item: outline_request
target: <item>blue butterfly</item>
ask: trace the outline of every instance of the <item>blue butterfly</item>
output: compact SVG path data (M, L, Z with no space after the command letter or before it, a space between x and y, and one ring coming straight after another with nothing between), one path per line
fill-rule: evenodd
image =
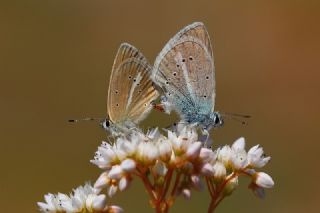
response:
M207 132L210 128L222 126L224 122L222 116L219 112L214 111L215 99L215 72L213 54L209 35L203 23L196 22L187 26L177 33L165 46L157 57L153 69L151 78L164 93L161 99L165 111L169 113L173 109L179 114L184 122L191 123L197 123Z

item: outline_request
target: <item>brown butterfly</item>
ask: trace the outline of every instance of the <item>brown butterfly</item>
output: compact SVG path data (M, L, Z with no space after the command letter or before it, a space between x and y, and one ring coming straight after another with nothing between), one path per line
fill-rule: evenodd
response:
M122 43L119 48L114 61L111 74L108 92L107 105L107 110L108 116L101 123L102 127L113 135L116 136L128 133L129 130L136 127L136 125L146 117L153 107L152 103L158 96L158 92L156 91L150 78L152 68L149 64L147 60L140 51L133 46L127 43ZM97 120L92 118L81 119L84 120ZM76 122L80 120L69 120L72 122Z

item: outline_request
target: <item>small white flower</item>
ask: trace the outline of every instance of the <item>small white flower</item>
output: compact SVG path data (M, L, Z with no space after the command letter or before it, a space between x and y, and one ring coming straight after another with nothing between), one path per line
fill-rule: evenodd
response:
M233 150L231 158L231 162L232 162L233 169L237 170L242 169L247 165L247 154L245 150L241 149L236 149L238 150Z
M221 162L227 167L229 166L231 157L232 157L232 151L230 147L226 145L226 146L223 147L217 150L217 159Z
M73 190L73 192L70 196L60 193L56 195L51 194L45 195L45 199L46 203L38 202L39 207L41 212L48 213L52 213L65 212L69 213L88 212L108 212L114 208L116 212L120 212L121 208L116 206L112 206L108 207L106 203L106 195L100 195L96 194L94 189L91 185L87 184L77 188Z
M194 159L198 157L199 156L202 145L202 143L200 142L195 142L193 143L189 146L187 150L186 155L189 159Z
M100 195L90 194L86 200L86 207L89 211L93 211L95 210L99 211L103 210L106 206L106 196L104 195Z
M215 151L214 153L211 149L205 148L201 148L200 152L199 157L203 162L208 162L212 164L215 162L216 158L217 157Z
M259 187L266 188L272 188L274 186L274 182L272 178L267 174L263 172L259 172L257 173L253 176L254 178L254 180L255 184L259 186Z
M165 162L169 161L171 157L172 153L172 147L170 143L166 140L159 140L157 144L158 147L160 160L164 161Z
M145 165L155 164L156 159L159 155L159 152L157 148L154 143L150 142L143 142L139 144L138 149L138 157L141 163Z
M245 148L245 139L242 137L241 137L238 139L233 143L231 148L234 150L244 150Z
M116 165L112 167L108 174L108 177L111 179L119 179L123 176L123 172L124 172L121 166L120 165Z
M271 157L265 157L264 154L263 148L258 145L257 145L253 147L248 151L248 157L247 155L249 165L256 168L261 168L267 164L270 161Z
M225 167L224 164L218 161L214 164L213 168L214 172L214 177L218 179L222 179L226 177L227 172Z
M201 169L201 174L205 175L206 176L212 176L214 175L214 171L213 166L209 163L205 163Z

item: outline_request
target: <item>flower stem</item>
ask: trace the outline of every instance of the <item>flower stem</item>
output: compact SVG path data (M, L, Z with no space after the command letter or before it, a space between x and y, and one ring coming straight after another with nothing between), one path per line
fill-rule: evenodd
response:
M212 213L214 212L216 208L224 198L226 196L221 196L221 194L223 191L228 182L237 176L237 173L232 173L232 175L231 175L221 183L217 189L213 194L211 197L211 201L208 209L208 213ZM208 185L209 191L213 189L211 189L209 187L209 185ZM209 184L209 182L206 183ZM211 196L211 193L210 194Z

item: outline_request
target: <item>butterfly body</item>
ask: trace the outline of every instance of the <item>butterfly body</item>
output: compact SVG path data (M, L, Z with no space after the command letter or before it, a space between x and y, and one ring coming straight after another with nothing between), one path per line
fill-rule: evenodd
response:
M184 28L173 37L165 46L156 59L152 76L153 81L160 87L163 92L162 103L166 111L169 112L173 109L180 115L183 121L190 123L197 123L205 129L221 126L223 122L222 118L219 113L214 111L215 97L215 79L214 64L211 43L208 33L203 24L204 23L196 22Z

